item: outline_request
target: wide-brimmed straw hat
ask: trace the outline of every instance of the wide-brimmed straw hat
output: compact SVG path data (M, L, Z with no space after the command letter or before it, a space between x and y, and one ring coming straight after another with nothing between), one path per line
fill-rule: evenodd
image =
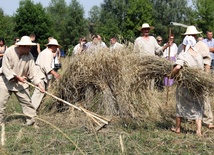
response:
M23 36L20 41L15 43L15 45L26 46L32 46L37 44L35 43L33 43L30 38L29 36Z
M54 45L60 47L62 47L57 43L59 42L55 39L51 39L49 43L47 44L46 45L46 46L50 45Z
M196 28L195 26L191 25L192 26L188 26L185 33L183 34L185 35L189 35L200 34L203 32L201 31L199 32Z
M149 28L150 30L156 28L154 26L150 26L148 23L144 23L143 25L142 23L142 27L139 27L138 30L141 31L143 29Z

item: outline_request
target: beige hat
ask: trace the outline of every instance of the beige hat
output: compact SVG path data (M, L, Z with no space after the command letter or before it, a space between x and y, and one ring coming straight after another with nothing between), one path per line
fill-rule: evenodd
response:
M199 32L196 28L195 26L191 25L192 26L188 26L185 33L183 34L186 35L191 35L196 34L200 34L203 32Z
M15 44L16 45L30 46L36 45L36 43L33 43L30 38L29 36L23 36L20 41Z
M142 27L138 28L138 30L139 30L142 31L140 30L147 28L152 29L156 28L153 26L149 26L149 24L147 23L142 24Z
M53 40L52 38L48 44L46 44L47 46L50 45L55 45L59 47L61 46L59 45L57 40L53 38Z

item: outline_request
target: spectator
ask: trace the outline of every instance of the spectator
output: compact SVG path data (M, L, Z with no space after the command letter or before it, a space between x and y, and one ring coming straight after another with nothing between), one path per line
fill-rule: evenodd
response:
M100 43L101 47L107 48L106 44L102 41L102 37L99 35L97 35L98 41L99 39L99 45Z
M0 38L0 67L2 67L2 62L3 56L7 48L6 44L5 46L5 42L4 38Z
M163 53L163 57L171 61L175 62L176 60L178 48L176 44L174 42L174 35L172 34L171 33L170 40L172 42L171 46L170 46L165 49ZM171 86L173 83L173 79L168 79L170 78L166 77L164 79L164 85L167 86Z
M163 41L163 40L161 36L157 36L156 39L158 44L161 46L161 45Z
M86 48L87 46L86 52L89 53L93 53L99 51L99 50L104 48L106 47L102 47L104 46L100 44L100 41L98 35L94 34L96 35L92 35L92 41L86 43Z
M79 43L75 46L73 50L73 54L76 55L81 54L85 52L87 48L86 45L87 41L85 37L83 37L79 39Z
M208 38L203 39L203 42L207 44L209 48L211 59L212 57L211 66L211 73L213 73L214 71L214 45L213 32L211 31L207 31L206 33L206 37Z
M40 49L40 44L36 42L36 35L34 34L30 34L30 38L33 43L37 43L31 47L30 51L34 58L35 63L36 61L36 60L38 56L38 54L39 54L41 50Z
M124 47L123 46L123 45L118 42L117 43L117 38L116 37L112 37L110 40L110 51L119 50Z

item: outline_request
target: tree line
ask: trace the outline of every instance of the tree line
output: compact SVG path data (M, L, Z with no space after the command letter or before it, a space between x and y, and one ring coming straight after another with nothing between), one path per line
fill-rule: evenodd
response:
M175 36L175 42L180 43L183 37L181 34L185 32L185 28L170 25L170 22L176 22L188 25L194 25L201 31L214 30L214 3L210 0L165 0L104 0L100 6L93 6L89 12L89 18L84 18L84 7L76 0L71 0L68 5L64 0L51 0L48 7L43 7L41 3L34 3L33 0L21 0L15 14L11 16L5 15L3 10L0 7L0 36L4 37L8 45L12 44L14 37L20 37L24 35L29 35L32 33L36 34L37 40L43 48L47 42L47 38L51 36L55 37L63 47L65 51L74 47L78 42L79 38L84 36L88 37L92 34L100 34L105 42L109 45L109 39L113 36L117 36L122 43L132 42L140 35L140 31L138 29L145 22L155 27L151 34L155 36L160 35L164 38L164 42L168 42L169 28Z

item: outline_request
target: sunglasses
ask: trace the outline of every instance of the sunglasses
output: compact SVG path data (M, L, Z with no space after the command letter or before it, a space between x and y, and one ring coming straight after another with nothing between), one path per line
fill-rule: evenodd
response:
M162 40L157 40L157 42L162 42Z

